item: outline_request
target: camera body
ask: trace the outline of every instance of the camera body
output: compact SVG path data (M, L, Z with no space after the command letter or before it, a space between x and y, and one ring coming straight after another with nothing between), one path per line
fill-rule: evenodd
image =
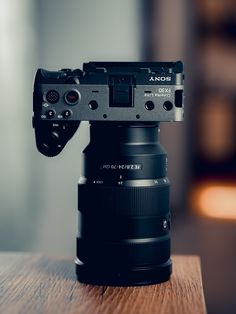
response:
M34 86L34 109L33 123L38 151L47 156L57 156L76 131L81 121L90 121L90 142L84 150L82 172L78 185L78 214L79 220L77 237L76 272L78 280L87 283L109 285L140 285L164 282L170 278L172 267L170 255L170 208L169 203L170 185L167 176L167 154L158 141L159 121L183 121L183 63L178 62L90 62L84 64L83 71L66 69L55 72L39 69L36 74Z
M40 152L48 156L53 156L58 155L69 139L73 136L79 125L80 121L125 122L178 121L183 121L183 64L180 61L176 62L91 62L83 64L83 71L79 70L64 69L55 72L39 69L36 74L34 86L34 111L33 124L35 128L37 146Z

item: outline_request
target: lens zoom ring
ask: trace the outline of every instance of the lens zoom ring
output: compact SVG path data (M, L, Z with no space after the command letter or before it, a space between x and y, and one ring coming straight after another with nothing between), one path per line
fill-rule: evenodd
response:
M105 186L93 185L79 184L78 191L78 209L83 213L91 213L103 215L132 216L162 215L169 212L169 185L161 186L139 187L123 187Z

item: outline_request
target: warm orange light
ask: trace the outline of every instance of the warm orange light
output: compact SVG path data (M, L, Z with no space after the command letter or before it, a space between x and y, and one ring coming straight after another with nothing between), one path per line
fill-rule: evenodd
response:
M209 184L195 188L192 197L192 207L196 209L200 213L209 217L221 219L231 219L236 220L236 185L226 185L213 183Z

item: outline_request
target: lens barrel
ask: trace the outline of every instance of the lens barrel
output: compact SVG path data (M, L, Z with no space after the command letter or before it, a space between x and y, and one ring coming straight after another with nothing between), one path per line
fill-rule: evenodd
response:
M78 206L79 226L77 240L76 272L78 280L85 283L120 286L153 284L163 282L170 278L172 266L170 258L170 236L169 181L166 176L167 168L167 154L158 141L158 135L159 127L158 123L126 124L92 122L90 128L90 142L83 152L83 174L79 181L78 190Z

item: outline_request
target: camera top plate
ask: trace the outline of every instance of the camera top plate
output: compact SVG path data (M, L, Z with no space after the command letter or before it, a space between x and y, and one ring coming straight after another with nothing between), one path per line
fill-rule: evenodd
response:
M64 69L54 72L39 69L36 75L34 87L34 110L36 118L43 121L122 121L183 121L183 81L184 79L182 62L177 62L91 62L83 64L83 71L79 70Z

